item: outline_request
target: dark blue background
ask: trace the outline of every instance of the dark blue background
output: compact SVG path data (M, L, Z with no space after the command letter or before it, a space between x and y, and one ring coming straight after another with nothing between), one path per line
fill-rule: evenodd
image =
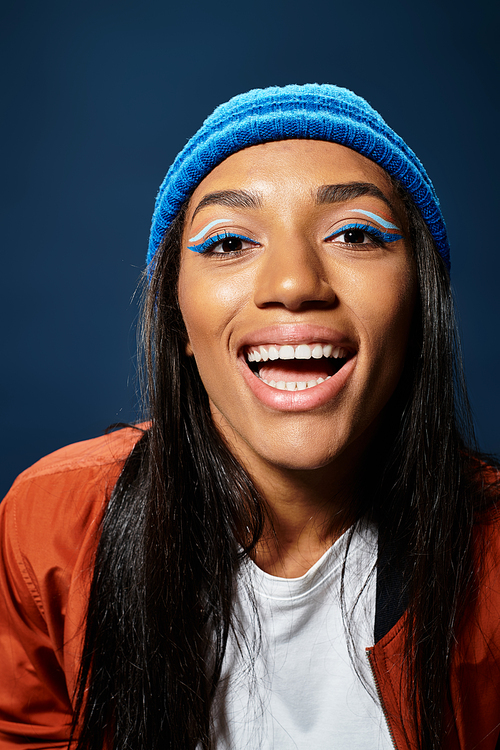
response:
M454 282L463 335L466 369L482 448L499 451L498 352L499 204L498 3L431 0L415 3L398 0L294 3L271 0L236 3L111 2L17 1L0 5L0 61L3 72L1 141L4 153L2 172L2 423L0 491L4 492L17 473L42 455L65 444L99 434L110 422L134 419L137 409L134 325L138 309L133 297L145 254L155 192L174 156L217 103L251 87L323 80L352 88L371 102L422 158L440 195L451 238Z

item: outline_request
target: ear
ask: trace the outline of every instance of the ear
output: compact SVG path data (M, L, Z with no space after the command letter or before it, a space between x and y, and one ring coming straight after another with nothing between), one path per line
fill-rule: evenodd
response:
M186 344L186 349L185 347L186 355L190 357L193 356L193 351L189 339L188 342Z

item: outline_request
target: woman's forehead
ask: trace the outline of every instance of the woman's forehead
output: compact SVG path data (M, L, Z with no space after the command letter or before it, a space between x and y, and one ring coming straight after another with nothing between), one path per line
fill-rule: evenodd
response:
M191 220L198 211L216 201L220 203L220 194L227 190L226 205L230 206L232 198L237 191L241 194L238 207L244 207L245 196L251 209L277 192L282 195L308 193L311 199L315 200L322 190L330 186L355 183L371 184L389 201L394 199L392 182L387 174L380 166L354 151L339 144L322 141L288 140L255 145L231 155L209 173L196 188L189 202L187 219Z

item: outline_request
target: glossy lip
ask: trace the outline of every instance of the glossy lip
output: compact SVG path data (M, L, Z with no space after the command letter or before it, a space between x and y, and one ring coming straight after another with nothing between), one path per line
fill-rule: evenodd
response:
M357 363L357 348L342 332L322 326L302 325L275 325L254 331L242 337L237 346L238 364L243 378L253 395L264 405L274 410L285 411L307 411L323 406L336 397L344 387L355 368ZM245 353L249 347L268 344L276 344L280 346L288 344L313 343L330 343L335 346L343 347L352 353L351 357L337 373L323 383L301 391L282 391L268 385L253 373L247 364Z
M243 336L236 343L236 349L240 357L247 348L253 346L275 344L282 346L287 344L296 345L303 343L323 343L346 348L353 354L357 351L357 347L344 333L332 328L307 324L272 325L254 331Z

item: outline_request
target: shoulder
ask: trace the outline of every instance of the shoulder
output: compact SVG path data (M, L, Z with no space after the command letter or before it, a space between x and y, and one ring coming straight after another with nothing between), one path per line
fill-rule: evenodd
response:
M56 507L59 517L66 507L74 508L77 496L81 501L83 495L93 499L109 492L113 487L129 454L143 434L144 425L136 427L124 428L112 433L64 447L41 459L18 476L1 507L6 507L13 503L17 504L21 501L26 511L42 513Z
M18 477L0 507L0 528L6 557L10 559L10 569L17 568L41 609L41 578L69 576L83 547L93 548L99 520L128 456L143 433L143 429L125 428L114 433L65 447L43 458Z
M0 748L34 743L38 747L61 747L67 745L68 726L71 719L71 701L78 673L83 623L86 610L93 555L98 537L99 519L128 455L143 433L140 429L127 428L102 437L68 446L42 459L18 477L4 501L0 505L0 660L2 675L0 682Z
M480 487L482 505L476 513L475 536L476 547L480 554L489 554L500 559L500 468L481 462L477 476L477 482Z
M13 485L13 489L27 483L39 480L46 476L52 477L63 474L88 470L94 470L99 467L123 463L146 429L148 425L137 425L137 427L126 427L115 432L66 446L42 458L18 476Z
M487 467L483 473L484 484L488 491L484 496L485 504L476 517L476 522L473 530L474 576L470 592L471 597L468 601L467 612L464 620L468 633L465 642L478 653L490 650L494 646L496 658L500 659L500 499L498 490L499 474L496 468Z

